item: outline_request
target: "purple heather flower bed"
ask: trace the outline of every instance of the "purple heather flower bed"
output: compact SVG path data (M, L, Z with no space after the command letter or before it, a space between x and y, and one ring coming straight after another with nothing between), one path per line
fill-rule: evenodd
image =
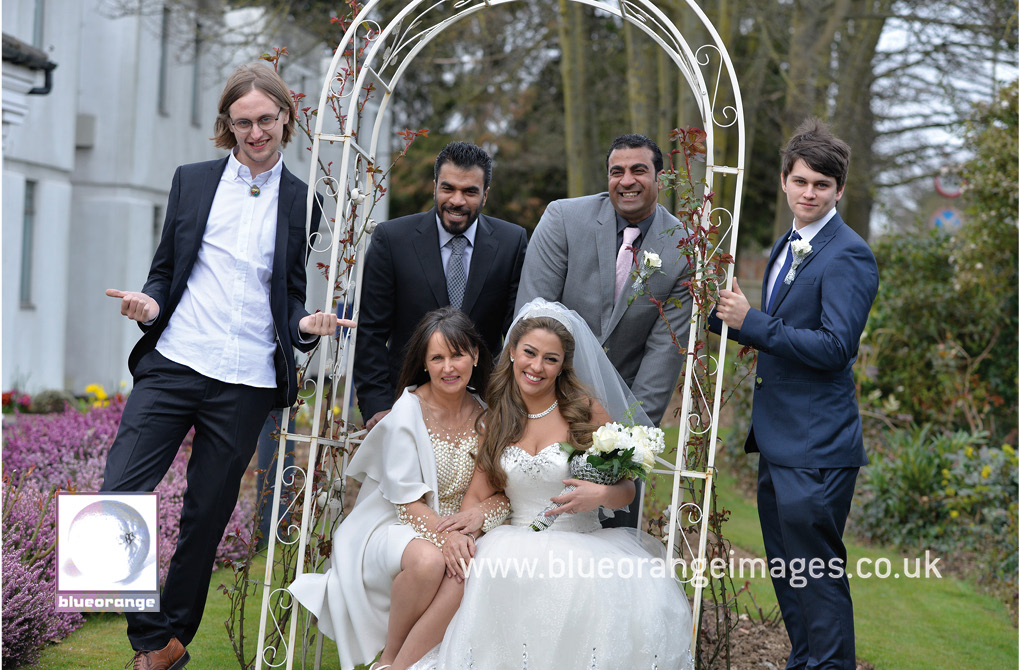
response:
M115 402L108 406L92 408L85 412L69 407L62 413L43 415L21 414L3 424L3 564L2 667L6 669L33 664L44 645L62 639L83 624L84 618L78 613L60 614L54 611L56 572L56 521L54 493L58 491L87 492L100 489L106 455L118 428L124 404ZM159 487L159 577L162 584L178 537L180 511L186 484L186 464L192 438L189 434ZM242 494L217 553L217 561L243 559L251 534L254 494Z

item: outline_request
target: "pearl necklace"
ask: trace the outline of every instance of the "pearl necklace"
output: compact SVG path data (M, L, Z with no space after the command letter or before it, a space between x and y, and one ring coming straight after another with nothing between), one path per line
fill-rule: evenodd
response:
M551 413L558 405L558 399L552 405L545 410L541 412L534 414L527 413L528 419L538 419L543 417Z

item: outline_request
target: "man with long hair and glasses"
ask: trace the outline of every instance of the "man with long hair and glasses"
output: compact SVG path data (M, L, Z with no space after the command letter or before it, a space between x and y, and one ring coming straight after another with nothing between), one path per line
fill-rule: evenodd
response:
M231 150L221 159L178 167L172 181L162 233L147 280L141 291L107 290L105 294L120 300L121 314L137 322L144 333L128 358L135 384L105 466L103 491L152 491L166 473L185 435L194 428L178 541L160 597L160 611L126 614L135 670L180 670L191 660L187 649L201 621L217 548L237 499L240 481L255 448L258 434L270 409L292 405L298 396L293 346L308 352L322 335L331 335L338 325L354 326L330 313L308 314L305 309L307 185L285 169L280 151L294 134L294 109L288 87L273 69L259 62L239 67L229 78L220 99L213 140L218 148ZM320 211L315 203L311 228L317 228Z

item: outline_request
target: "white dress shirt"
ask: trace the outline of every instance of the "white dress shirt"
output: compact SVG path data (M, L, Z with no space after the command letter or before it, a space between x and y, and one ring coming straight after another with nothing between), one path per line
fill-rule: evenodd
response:
M232 151L217 188L197 258L181 299L155 348L165 357L212 379L262 388L275 388L277 384L273 358L276 346L276 336L271 312L269 295L275 246L280 179L283 163L281 155L271 170L261 173L253 181L249 168L241 164ZM261 190L257 198L249 194L253 184Z
M441 260L444 273L446 272L452 251L450 243L455 236L447 231L442 225L436 213L436 223L438 230ZM476 220L461 234L467 238L468 243L465 248L462 255L462 261L464 272L464 276L469 278L470 272L470 266L478 225L478 221Z
M792 228L785 236L786 241L771 268L768 278L767 291L765 295L771 296L773 288L778 279L778 275L782 268L791 243L790 238ZM819 233L823 228L836 214L836 209L834 206L823 218L796 230L799 234L801 239L809 243L811 239Z

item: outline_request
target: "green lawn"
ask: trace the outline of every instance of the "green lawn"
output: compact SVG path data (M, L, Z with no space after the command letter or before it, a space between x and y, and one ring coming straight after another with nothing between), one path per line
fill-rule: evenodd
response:
M1017 631L1011 622L1004 604L978 592L972 585L949 576L938 579L852 579L858 656L872 663L879 670L928 670L932 668L973 669L1004 669L1017 667ZM89 617L85 626L63 641L45 650L37 667L46 670L105 670L122 666L131 655L125 633L126 625L123 616L108 614ZM216 571L213 576L203 624L189 650L193 657L188 670L226 670L239 667L223 624L229 615L229 600L215 587L232 580L229 571ZM722 471L716 480L721 504L733 512L725 530L733 544L757 556L765 555L755 505L739 492L732 477ZM895 551L867 546L851 539L847 543L850 567L860 558L887 559L901 572L902 557ZM766 613L775 605L775 595L766 576L751 580L754 597ZM250 641L257 636L259 599L250 597L246 613L251 624ZM322 669L337 670L339 666L332 641L325 640ZM748 597L743 596L741 606L752 607ZM263 563L252 572L257 576L263 574ZM952 558L942 557L940 567ZM659 489L663 494L668 486Z
M122 615L112 614L91 615L83 627L61 642L45 649L36 667L42 670L105 670L122 667L131 658L132 652L126 636L126 621ZM234 654L224 623L229 617L230 600L217 588L222 583L232 583L232 572L220 569L213 574L203 621L195 640L187 647L193 660L187 665L187 670L222 670L239 669L240 665ZM245 645L246 656L253 657L257 640L260 599L249 596L245 612L250 627L249 640ZM340 670L334 643L326 638L323 649L321 669L326 670ZM252 569L252 575L260 578L264 573L264 558ZM300 663L295 662L294 668L301 668Z
M971 584L951 577L910 579L901 576L897 579L855 578L851 579L858 657L872 663L877 670L929 670L933 668L972 669L1008 669L1017 667L1019 637L1004 604L977 591ZM732 544L757 556L765 556L755 503L741 494L733 478L721 470L716 480L720 504L733 512L724 530ZM873 547L847 538L848 558L852 573L859 558L872 560L868 569L873 571L874 560L887 558L894 572L902 573L903 557L894 550ZM758 605L767 613L776 603L774 591L767 576L751 579L751 590ZM740 607L754 608L750 599L742 595ZM936 567L943 568L952 557L944 556ZM911 555L910 572L914 571ZM744 580L736 580L739 587Z

